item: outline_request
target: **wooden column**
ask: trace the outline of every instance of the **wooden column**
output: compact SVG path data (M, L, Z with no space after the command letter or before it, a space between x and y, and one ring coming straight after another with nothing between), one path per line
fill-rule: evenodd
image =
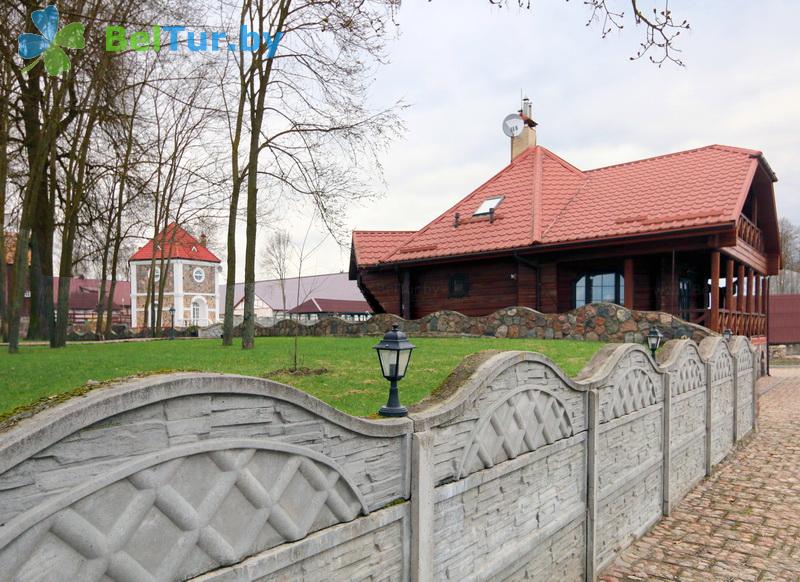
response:
M761 281L761 312L764 316L762 319L762 329L761 334L767 336L768 306L767 296L768 290L768 278L764 276Z
M738 304L737 309L738 312L742 313L746 312L744 286L745 288L745 268L744 264L739 264L737 278L737 300Z
M756 318L752 315L755 313L755 274L753 268L748 268L748 285L747 308L748 313L750 314L747 319L749 323L748 326L747 335L754 335L753 324Z
M726 265L726 290L725 309L733 313L735 310L733 295L734 285L734 274L735 268L733 259L728 259Z
M709 327L714 331L719 331L719 301L720 279L720 251L712 251L711 256L711 285L710 322Z
M632 258L626 258L624 261L624 307L631 310L634 308L634 263Z

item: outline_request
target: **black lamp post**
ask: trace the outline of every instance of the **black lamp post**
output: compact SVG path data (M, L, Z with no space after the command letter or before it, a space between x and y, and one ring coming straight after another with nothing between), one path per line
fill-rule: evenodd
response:
M400 404L399 394L397 384L405 375L410 361L411 353L415 346L407 341L407 335L400 330L398 325L394 324L391 330L386 333L381 342L373 347L377 352L383 376L390 381L390 391L387 405L381 408L379 412L380 416L395 417L402 417L407 415L407 409Z
M657 328L651 327L647 337L648 345L650 349L653 359L655 359L657 349L659 348L664 336Z
M171 316L171 321L170 340L174 340L175 338L175 316L176 310L174 306L170 307L169 312Z
M731 329L727 328L723 331L723 336L724 340L728 342L732 339L733 335L733 333Z

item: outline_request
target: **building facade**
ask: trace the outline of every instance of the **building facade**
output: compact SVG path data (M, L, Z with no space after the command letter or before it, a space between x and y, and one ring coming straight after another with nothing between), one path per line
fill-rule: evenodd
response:
M133 328L151 327L154 323L154 316L157 311L161 312L162 327L169 327L171 322L170 308L175 307L175 327L197 326L204 327L220 321L219 308L218 282L221 265L221 260L205 246L205 237L195 238L178 225L171 224L132 256L129 262L131 271L131 324ZM151 307L148 297L148 288L155 286L157 303L158 287L163 284L163 304Z
M611 301L632 309L663 311L718 331L729 328L739 335L760 336L767 332L768 278L780 269L780 243L773 185L777 179L760 151L715 145L584 172L536 143L535 127L527 125L520 136L512 139L512 161L506 168L419 231L354 231L349 275L357 282L373 310L415 319L444 308L475 317L511 306L526 306L546 313L565 312L592 302Z

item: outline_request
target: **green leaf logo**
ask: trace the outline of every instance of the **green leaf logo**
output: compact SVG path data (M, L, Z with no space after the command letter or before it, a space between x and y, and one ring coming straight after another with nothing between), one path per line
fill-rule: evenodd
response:
M50 76L58 76L71 69L71 62L64 49L83 49L85 45L84 33L85 29L84 25L80 23L71 23L58 31L59 13L55 5L49 5L45 9L33 12L32 21L41 34L24 33L19 36L18 43L18 54L25 60L36 59L24 68L23 73L30 71L40 60L44 61L45 69Z

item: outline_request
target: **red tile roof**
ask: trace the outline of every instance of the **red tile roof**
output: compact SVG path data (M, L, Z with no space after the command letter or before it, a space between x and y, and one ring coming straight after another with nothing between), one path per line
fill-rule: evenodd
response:
M341 300L335 299L312 298L291 309L290 313L306 314L315 313L344 313L348 314L363 313L371 313L372 311L369 305L366 301Z
M415 233L414 231L353 231L353 243L356 256L356 261L359 266L376 264L387 254L394 250L403 243Z
M716 145L588 171L581 171L541 146L530 148L487 182L418 232L353 232L353 242L357 264L363 266L516 249L537 245L563 243L728 223L737 219L762 155L759 151ZM493 223L488 216L473 217L475 210L487 199L501 196L504 200L497 206ZM454 225L457 212L460 216L458 228Z
M152 260L155 249L156 258L177 259L183 259L218 263L222 261L185 230L173 223L166 227L163 233L159 233L154 240L149 241L131 257L130 261ZM163 252L162 246L166 247L167 251Z

